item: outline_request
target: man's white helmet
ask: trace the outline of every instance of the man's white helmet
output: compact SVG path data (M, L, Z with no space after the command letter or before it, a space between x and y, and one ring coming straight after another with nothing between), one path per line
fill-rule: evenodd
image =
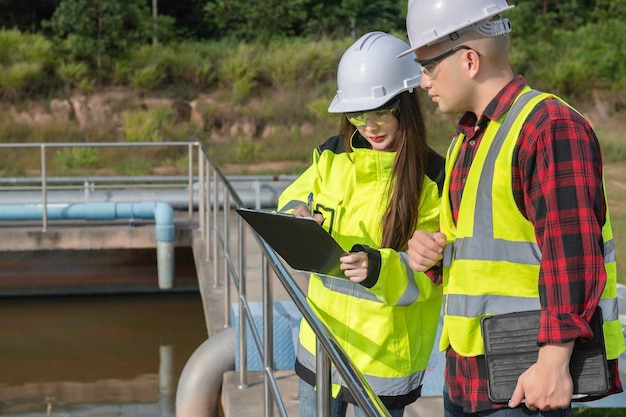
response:
M345 51L338 66L337 75L338 90L328 109L329 113L339 113L372 110L380 107L403 91L411 90L420 84L421 67L409 56L401 58L396 57L410 46L407 43L396 37L386 33L377 31L365 34Z
M409 0L406 25L411 47L397 56L400 57L408 54L419 48L449 39L455 40L462 33L469 30L474 30L484 36L496 36L510 32L511 26L508 19L500 19L492 20L493 17L514 7L508 5L506 0Z

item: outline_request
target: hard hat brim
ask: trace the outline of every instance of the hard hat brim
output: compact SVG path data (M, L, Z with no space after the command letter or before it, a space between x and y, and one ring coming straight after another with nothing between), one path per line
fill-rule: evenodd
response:
M340 100L337 94L333 99L328 108L328 113L345 113L367 111L379 108L395 98L387 96L378 98L366 99L361 98L354 100Z
M420 47L413 47L415 48L411 48L397 55L396 58L401 58L413 52Z

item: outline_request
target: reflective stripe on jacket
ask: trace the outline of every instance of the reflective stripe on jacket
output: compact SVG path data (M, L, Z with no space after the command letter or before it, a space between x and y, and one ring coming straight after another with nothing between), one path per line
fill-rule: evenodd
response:
M396 408L403 407L417 398L423 374L428 362L433 346L441 310L441 288L435 286L425 274L411 271L406 254L390 249L379 249L382 237L381 222L389 197L389 181L396 153L376 151L368 148L367 141L357 133L352 140L352 152L344 152L341 138L333 137L313 152L313 164L281 194L278 204L279 211L289 211L301 204L307 204L307 196L313 191L313 208L325 216L323 226L348 253L357 244L375 252L380 259L380 275L371 288L347 280L310 275L307 297L309 303L320 319L332 332L338 342L387 407ZM427 170L419 207L418 229L437 231L444 158L433 153L428 160L439 170ZM296 370L301 378L314 385L316 337L304 319L300 328ZM342 388L340 376L332 369L333 396L348 401L352 399L346 388ZM440 185L430 178L441 179Z
M453 222L449 199L444 197L441 212L441 231L447 235L448 244L444 252L444 323L439 349L444 350L450 345L459 354L470 357L485 354L480 325L482 316L540 309L538 286L541 252L537 244L533 226L520 212L513 196L512 183L512 158L521 127L532 110L541 101L555 96L538 92L526 87L506 114L496 121L491 121L477 151L466 181L456 227ZM599 304L603 312L605 339L608 359L616 359L624 349L624 339L617 311L616 264L613 238L607 206L606 222L602 229L607 279ZM450 146L447 157L446 178L449 178L464 138L460 134ZM445 181L443 195L449 195L449 180Z

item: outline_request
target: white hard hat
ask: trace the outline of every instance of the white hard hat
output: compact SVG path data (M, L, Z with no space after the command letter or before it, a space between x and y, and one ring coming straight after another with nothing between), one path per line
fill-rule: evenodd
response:
M459 34L468 30L474 30L485 36L496 36L510 32L511 26L508 19L502 19L492 20L493 17L514 7L508 5L506 0L409 0L406 25L411 47L397 56L400 57L408 54L419 48L448 39L456 40Z
M337 75L338 90L328 109L329 113L339 113L369 110L379 108L401 92L411 90L420 84L421 67L410 57L397 58L397 55L409 47L407 43L396 37L386 33L377 31L365 34L345 51L338 66Z

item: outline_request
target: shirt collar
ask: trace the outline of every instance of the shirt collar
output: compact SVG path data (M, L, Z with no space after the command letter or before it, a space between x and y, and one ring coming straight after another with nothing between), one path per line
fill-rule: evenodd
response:
M507 84L490 102L485 109L479 121L474 112L466 112L461 118L457 127L457 132L462 133L467 137L473 136L476 125L482 126L487 124L491 120L497 120L511 107L515 99L527 85L526 81L521 75L517 75L514 79Z

